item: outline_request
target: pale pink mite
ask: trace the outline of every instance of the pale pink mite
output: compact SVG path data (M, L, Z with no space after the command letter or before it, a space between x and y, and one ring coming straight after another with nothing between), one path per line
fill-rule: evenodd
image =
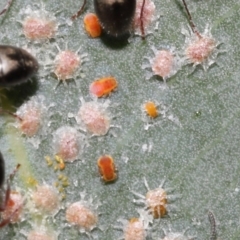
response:
M142 6L143 2L143 0L138 0L136 4L136 7L134 19L134 29L136 33L140 35L142 34L142 28L141 30L142 26L145 34L146 34L146 30L152 22L156 19L155 14L156 7L155 6L154 2L150 0L145 0L145 4L146 5Z
M202 66L205 71L214 63L217 56L220 52L221 51L217 48L219 44L211 35L209 27L207 26L203 34L200 34L192 33L191 30L188 31L184 29L183 28L182 32L185 36L185 56L188 64L193 64L194 67L198 65L202 65Z
M23 21L22 22L23 28L23 32L26 38L32 41L36 41L47 40L55 37L58 27L55 16L53 16L48 12L44 9L34 11L28 7L27 8L23 13L27 15Z
M75 202L68 207L66 211L66 220L70 223L77 226L82 228L88 231L90 231L96 226L97 220L97 216L89 209L85 206L83 205L79 202Z
M152 67L153 74L159 76L165 81L172 76L178 71L180 67L180 63L179 59L175 54L173 51L170 51L165 49L161 50L157 50L154 48L152 48L155 54L155 57L152 59L150 59L151 69Z
M42 214L49 214L54 215L59 211L60 207L60 198L57 189L49 185L45 184L43 185L38 185L35 191L32 192L31 197L32 201L34 204L34 206L39 213Z
M11 217L10 219L10 223L16 223L20 221L21 221L22 212L23 212L24 203L24 199L22 195L18 192L14 191L11 191L10 194L9 199L6 206L5 210L1 213L1 217L2 221Z
M156 218L161 218L165 216L169 213L169 200L173 199L176 196L171 196L170 198L166 191L163 187L165 181L162 182L158 188L154 189L150 189L147 182L145 178L144 177L144 182L145 186L148 190L145 196L142 195L134 191L132 191L139 199L133 201L138 204L143 204L145 205L144 209L148 210L151 215L152 213L153 218L158 219Z
M219 44L216 41L211 35L210 30L208 24L203 33L202 35L197 29L192 19L192 17L187 5L187 3L183 0L183 4L185 8L189 20L190 26L190 27L189 31L182 28L182 32L185 36L185 55L187 62L193 64L194 68L197 65L201 64L204 70L206 71L214 62L217 56L220 51L217 48Z
M111 119L108 112L107 113L107 108L109 103L107 100L104 104L96 101L92 101L90 102L82 102L82 104L76 117L77 122L82 125L89 132L94 135L98 136L102 136L107 134L110 128L110 125Z
M17 127L21 130L22 133L29 137L36 135L43 123L44 111L45 113L46 109L43 103L43 99L41 98L33 97L28 101L21 106L17 111L16 114L18 121Z
M67 221L69 224L77 227L81 233L85 233L88 234L95 228L96 228L98 221L98 216L96 212L97 212L98 205L93 206L92 199L88 200L89 201L84 200L85 194L86 193L82 193L81 196L81 200L73 203L67 207L65 216Z
M131 218L126 226L124 230L124 240L145 240L146 238L146 233L144 228L144 224L142 220L138 218Z
M123 224L123 235L123 239L126 240L143 240L147 239L149 231L150 231L153 219L146 211L142 210L138 210L139 216L140 217L135 217L128 220L123 219L117 220ZM121 229L122 229L122 228L119 227L117 226L114 228Z
M81 61L80 58L77 53L73 52L69 50L64 50L66 51L62 51L56 56L55 61L54 72L58 79L58 80L63 81L74 78L74 76L77 70L81 65Z
M69 126L65 126L61 127L54 133L53 138L54 154L55 154L62 158L64 161L71 162L79 158L79 155L83 145L83 138L81 134L74 128Z
M152 47L152 51L153 51L155 56L153 58L147 57L146 58L149 62L142 65L143 70L144 69L150 69L150 72L147 73L146 78L146 79L150 79L153 76L157 76L162 78L165 83L167 79L171 77L181 68L182 62L174 48L168 49L157 50L155 47Z

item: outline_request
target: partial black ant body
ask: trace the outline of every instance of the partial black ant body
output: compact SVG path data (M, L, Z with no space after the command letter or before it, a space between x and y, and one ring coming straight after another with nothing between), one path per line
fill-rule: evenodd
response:
M20 166L20 164L17 165L15 169L9 176L7 180L7 185L6 190L4 186L5 178L5 164L4 159L0 151L0 212L4 212L6 209L8 202L10 199L10 195L11 191L10 184L14 177ZM0 220L0 228L5 226L9 224L11 221L12 217L18 210L18 209L11 214L11 215L6 218Z
M109 35L117 37L128 33L132 31L133 26L132 25L135 13L136 7L136 0L110 0L112 1L106 0L94 0L94 6L96 14L99 19L101 25L105 32ZM141 23L141 27L142 37L144 40L145 36L143 22L143 13L145 4L145 0L143 0L140 19ZM80 16L83 11L86 4L87 0L85 0L81 8L76 14L72 16L72 20L74 20L79 16Z

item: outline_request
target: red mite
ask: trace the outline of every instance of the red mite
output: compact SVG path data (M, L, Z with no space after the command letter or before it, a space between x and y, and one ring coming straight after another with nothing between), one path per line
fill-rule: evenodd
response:
M116 169L114 161L112 157L108 155L104 155L99 158L97 163L98 165L99 171L104 182L112 182L116 180L117 176L117 169Z
M89 13L85 15L84 20L84 26L86 31L89 35L90 37L95 38L100 36L102 32L102 29L98 19L96 15L92 13Z
M0 151L0 212L4 212L5 211L7 207L11 206L12 202L12 201L10 198L10 194L11 190L10 187L10 183L20 166L20 164L18 164L12 174L11 173L9 177L7 180L7 188L5 191L3 184L4 186L5 174L5 163L2 155ZM11 222L12 216L13 218L15 214L18 210L18 209L15 211L6 218L4 216L4 218L0 220L0 228L3 227Z
M90 93L96 96L97 97L102 97L108 95L117 88L118 84L117 80L113 77L109 76L111 77L104 77L94 81L90 86L89 89Z

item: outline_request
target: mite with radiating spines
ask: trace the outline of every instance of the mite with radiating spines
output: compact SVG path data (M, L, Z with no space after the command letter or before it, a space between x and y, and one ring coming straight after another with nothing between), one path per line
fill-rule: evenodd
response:
M10 174L8 179L7 180L7 186L6 190L4 187L5 173L5 164L4 159L0 151L0 212L4 213L7 208L8 203L10 199L10 195L11 191L10 187L10 183L12 180L17 171L20 166L20 164L18 164L12 174ZM16 209L16 210L9 215L10 216L5 216L5 214L3 218L3 214L1 214L0 227L0 228L11 223L12 219L13 217L14 219L15 214L17 214L19 209Z
M186 36L185 43L186 47L185 48L185 56L187 63L192 64L193 64L194 67L198 65L202 65L202 66L205 71L213 64L214 64L216 58L221 51L217 48L220 44L213 38L210 32L210 29L208 25L202 34L198 31L192 19L192 17L185 0L182 0L184 7L186 11L192 32L192 33L182 29L182 33Z
M24 49L13 46L7 45L0 45L0 86L5 87L7 87L23 83L27 81L32 75L36 73L39 67L37 60L28 52Z

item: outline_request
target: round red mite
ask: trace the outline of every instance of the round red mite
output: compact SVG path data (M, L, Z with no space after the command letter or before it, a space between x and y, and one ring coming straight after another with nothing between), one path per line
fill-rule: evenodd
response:
M107 95L109 94L117 88L118 84L117 80L113 77L109 76L111 77L105 77L98 79L91 83L90 87L89 88L90 93L98 97L102 97Z
M100 36L102 32L102 29L98 19L96 15L92 13L89 13L85 15L84 20L84 26L86 31L89 35L90 37L95 38Z
M98 165L99 171L101 175L103 180L106 182L111 182L116 180L117 176L117 169L116 169L114 161L112 157L108 155L104 155L99 158L97 163Z

